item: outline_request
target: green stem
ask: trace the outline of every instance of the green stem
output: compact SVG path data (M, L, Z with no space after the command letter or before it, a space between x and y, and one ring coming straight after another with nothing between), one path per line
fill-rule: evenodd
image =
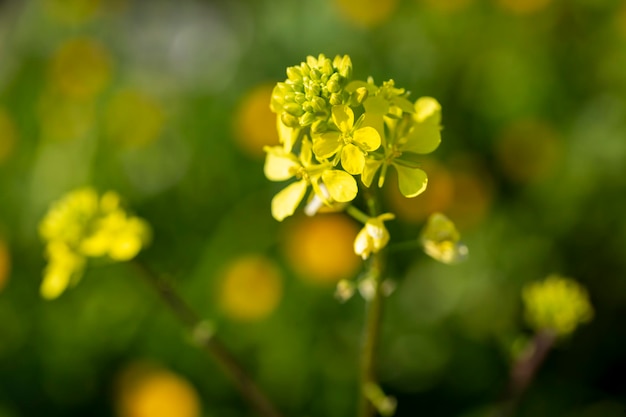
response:
M382 293L380 289L381 278L383 269L383 259L380 253L373 254L368 265L368 279L372 279L373 289L373 295L371 299L366 301L365 327L362 341L360 383L359 417L370 417L374 415L374 408L368 394L367 396L369 386L377 384L376 371L376 354L378 343L382 313Z
M364 224L368 221L370 217L368 215L352 205L348 205L345 210L347 214L348 214L358 221Z
M135 269L156 292L164 303L178 320L192 333L195 343L215 360L221 369L232 381L237 389L259 416L266 417L282 417L278 411L228 350L208 328L207 324L180 296L171 285L161 278L150 268L142 262L136 260L131 263Z
M358 411L358 417L370 417L374 415L375 410L370 397L367 393L371 391L371 386L377 386L376 367L376 355L380 331L382 312L382 298L381 285L384 268L384 256L381 252L373 254L367 264L366 276L371 282L373 288L372 297L366 301L365 323L362 344L360 364L361 368L360 377L360 391ZM378 202L370 190L365 190L365 197L370 218L377 216L379 211Z

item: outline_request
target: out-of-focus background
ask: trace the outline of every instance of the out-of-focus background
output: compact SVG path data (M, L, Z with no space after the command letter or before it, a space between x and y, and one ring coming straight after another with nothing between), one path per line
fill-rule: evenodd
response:
M287 416L335 417L355 415L357 358L364 303L358 295L342 305L332 297L337 280L358 276L362 264L350 248L360 225L343 215L295 216L279 223L270 217L270 199L282 186L263 177L263 145L276 143L274 116L267 109L272 85L285 79L285 68L318 53L351 55L356 79L372 75L377 83L392 78L416 97L434 96L442 103L444 128L441 148L423 160L430 179L428 190L416 199L404 200L392 185L384 192L386 208L398 215L388 226L395 241L416 239L428 213L440 210L456 222L471 253L465 264L440 265L417 250L393 253L390 273L398 288L387 300L380 350L379 372L382 388L399 399L397 416L482 416L505 388L512 348L528 333L522 318L521 286L556 272L576 279L589 289L596 317L553 351L520 406L519 417L622 417L626 408L626 98L626 2L619 0L246 0L239 1L7 0L0 2L0 416L234 417L252 415L217 366L194 348L151 290L124 264L90 267L79 285L52 302L42 300L38 291L45 259L36 227L51 202L79 185L118 191L132 210L153 225L154 240L141 258L169 277L202 315L214 321L218 332Z

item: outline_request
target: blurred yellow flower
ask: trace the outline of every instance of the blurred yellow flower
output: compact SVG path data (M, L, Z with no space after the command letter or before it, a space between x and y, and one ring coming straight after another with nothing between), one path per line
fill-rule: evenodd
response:
M513 181L521 183L526 183L543 179L552 171L562 151L561 143L555 131L544 122L531 120L519 120L506 127L495 146L496 155L500 166L504 174Z
M88 38L73 38L62 44L52 57L50 65L50 82L54 89L64 95L79 100L87 100L92 99L106 87L111 77L112 67L111 58L106 48L97 40Z
M263 255L246 255L233 261L228 264L221 275L221 287L219 292L220 304L224 313L235 320L246 321L254 321L263 319L273 312L278 305L282 297L283 285L283 279L281 271L273 261Z
M341 15L348 20L360 26L367 27L372 27L383 23L388 20L397 8L398 0L334 0Z
M199 395L193 385L181 376L168 370L146 364L138 363L130 366L122 372L117 382L117 396L116 401L118 417L201 417L201 407Z
M504 9L514 14L523 15L531 14L540 11L548 6L552 0L496 0L499 5Z
M384 225L384 221L391 220L396 217L390 213L385 213L375 217L369 218L364 227L360 230L355 239L353 245L355 254L359 255L363 259L367 259L371 253L376 253L383 249L387 244L390 238L389 232Z
M11 267L11 259L8 245L4 239L0 238L0 292L3 290L7 283L9 278Z
M523 288L522 297L524 304L524 316L526 321L533 329L553 331L557 336L566 336L572 333L579 324L591 321L594 312L590 302L588 294L585 288L572 279L553 274L549 276L543 281L530 283Z
M0 165L9 158L15 147L17 140L17 132L12 119L5 108L0 108Z
M125 89L116 92L107 103L104 115L104 129L107 136L112 140L121 145L144 146L156 140L160 135L163 129L165 118L163 107L158 101L141 91L133 89Z
M460 241L460 235L453 222L444 215L440 213L433 213L429 218L421 234L420 239L426 254L439 261L446 264L450 264L459 262L467 258L468 252L467 246Z
M353 250L353 243L358 231L358 225L348 217L340 214L319 214L312 217L300 217L286 229L283 244L283 250L291 266L301 278L309 282L323 284L333 284L343 279L349 279L354 277L360 267L361 262Z
M234 117L234 122L233 126L236 142L240 149L250 156L255 158L259 158L265 155L263 150L264 146L273 146L279 144L277 130L277 116L271 112L269 105L271 99L274 86L271 84L263 84L255 87L244 96L236 110Z
M44 297L50 299L58 297L70 284L75 284L80 279L87 257L107 257L114 261L124 261L132 259L148 242L150 235L149 225L140 218L128 215L121 207L119 195L110 191L99 196L93 188L82 188L69 193L63 198L53 204L39 226L39 232L46 245L46 256L48 264L44 271L44 279L40 290Z

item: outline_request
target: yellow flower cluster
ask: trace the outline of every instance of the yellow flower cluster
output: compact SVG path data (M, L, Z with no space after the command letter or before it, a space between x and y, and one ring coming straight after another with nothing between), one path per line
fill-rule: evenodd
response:
M277 127L281 146L266 147L265 175L272 181L297 180L275 195L272 204L272 216L280 221L293 214L311 187L316 198L328 206L352 201L358 195L357 175L365 187L370 187L377 174L379 187L383 186L388 167L393 166L398 173L400 191L406 197L414 197L426 189L427 175L419 168L418 155L433 152L441 141L441 107L435 99L425 96L412 103L408 100L408 92L395 87L393 80L385 81L382 86L376 86L371 78L367 81L351 80L352 64L348 56L338 56L331 60L320 54L317 58L309 56L305 62L287 69L287 79L275 86L269 108L277 114Z
M549 330L562 337L571 334L579 324L589 322L593 316L593 310L586 289L572 279L567 278L556 275L551 275L543 281L531 283L524 288L522 294L525 310L525 318L528 324L535 330Z
M100 196L93 188L82 188L71 192L53 204L39 226L39 232L46 245L45 252L48 263L44 271L44 277L41 287L42 296L49 299L57 298L70 284L75 284L80 280L87 258L92 257L96 258L105 257L114 261L125 261L134 258L149 240L150 232L148 224L140 218L128 215L120 205L120 197L114 192L109 191Z

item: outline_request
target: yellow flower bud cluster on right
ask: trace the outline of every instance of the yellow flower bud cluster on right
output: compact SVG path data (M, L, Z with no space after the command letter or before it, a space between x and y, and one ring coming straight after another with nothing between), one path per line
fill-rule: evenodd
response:
M589 322L593 317L594 312L586 289L574 280L556 275L551 275L543 281L530 283L524 288L522 294L525 310L525 318L530 327L536 330L545 330L552 331L558 336L562 337L571 334L579 324Z
M71 284L75 284L80 280L87 258L92 257L97 258L106 257L113 261L126 261L134 258L147 243L150 235L150 228L144 220L127 214L120 206L120 198L117 193L109 191L100 196L93 188L82 188L71 192L53 204L39 226L39 232L46 245L45 252L48 263L45 269L41 292L42 296L49 299L56 298Z

